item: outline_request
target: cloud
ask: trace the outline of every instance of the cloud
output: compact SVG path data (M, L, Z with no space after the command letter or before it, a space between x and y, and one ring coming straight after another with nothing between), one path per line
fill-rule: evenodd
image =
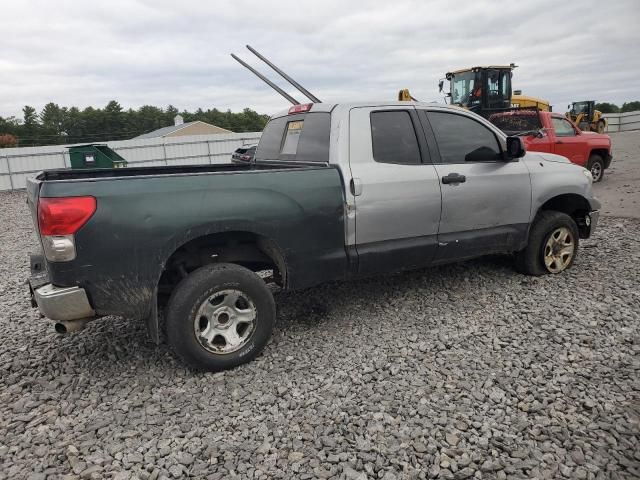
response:
M298 94L243 47L248 42L325 101L393 99L400 88L409 88L414 96L425 101L441 101L436 84L446 71L472 65L516 62L513 85L527 94L548 99L561 112L569 101L588 99L618 103L640 99L640 56L635 53L639 40L640 3L635 0L611 2L583 1L579 3L542 0L515 2L475 1L374 1L357 3L329 0L321 2L261 1L125 1L97 2L42 0L10 3L3 6L3 53L0 59L0 116L19 115L25 103L40 109L49 101L68 106L102 106L114 98L126 108L149 104L190 109L200 107L239 110L247 106L268 114L286 107L286 101L228 56L234 51L302 100Z

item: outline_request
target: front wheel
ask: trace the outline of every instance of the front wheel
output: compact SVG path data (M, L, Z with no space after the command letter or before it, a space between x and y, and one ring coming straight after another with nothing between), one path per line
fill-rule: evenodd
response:
M604 162L601 156L595 154L591 156L587 164L587 169L590 171L593 178L593 183L602 181L604 174Z
M275 304L272 294L262 279L252 271L234 264L215 264L202 267L192 273L176 287L169 301L166 319L168 342L177 355L191 367L198 370L215 371L229 369L252 360L265 346L271 335L275 322Z
M527 247L515 255L517 271L531 275L555 274L563 272L572 266L577 255L579 238L577 225L571 217L563 213L555 211L542 211L537 216L531 228Z

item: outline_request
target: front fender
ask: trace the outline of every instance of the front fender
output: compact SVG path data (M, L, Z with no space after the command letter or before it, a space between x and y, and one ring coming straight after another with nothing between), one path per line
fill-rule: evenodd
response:
M531 218L532 222L541 207L550 200L561 195L576 195L583 198L589 205L591 211L600 209L600 202L593 196L591 180L584 174L585 170L576 164L547 161L540 155L535 161L528 161L528 167L530 171L532 189Z

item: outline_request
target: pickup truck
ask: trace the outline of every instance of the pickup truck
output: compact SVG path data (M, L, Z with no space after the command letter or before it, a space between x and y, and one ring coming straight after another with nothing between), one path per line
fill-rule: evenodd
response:
M608 135L591 132L583 131L564 116L556 113L531 109L516 109L492 114L487 119L508 135L519 135L523 137L528 151L546 152L566 156L570 161L591 171L594 182L602 181L605 171L610 165L612 160L611 149L611 140Z
M234 367L255 357L267 343L275 323L274 289L303 289L326 282L419 268L493 254L514 254L517 271L534 275L562 273L575 262L579 239L588 237L596 225L600 204L592 195L592 175L559 155L525 152L522 137L510 137L476 114L455 107L413 102L296 105L274 116L265 127L253 163L98 170L55 170L42 172L28 182L28 200L44 253L33 257L30 285L34 301L43 315L55 321L59 333L78 330L95 317L114 315L146 321L152 338L158 343L161 331L176 354L195 369L216 370Z

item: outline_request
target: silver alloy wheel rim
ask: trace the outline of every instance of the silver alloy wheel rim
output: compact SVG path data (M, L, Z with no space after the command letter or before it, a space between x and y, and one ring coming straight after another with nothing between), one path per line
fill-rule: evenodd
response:
M591 173L594 181L598 181L599 180L602 173L602 166L599 162L595 162L591 167Z
M544 252L544 262L548 271L552 273L559 273L565 270L570 264L574 256L575 250L575 242L572 232L566 227L560 227L552 232L545 245Z
M194 320L194 329L195 335L202 347L213 353L220 354L227 354L235 352L244 346L251 336L255 328L257 312L255 305L245 293L239 290L229 289L216 292L208 297L200 306Z

